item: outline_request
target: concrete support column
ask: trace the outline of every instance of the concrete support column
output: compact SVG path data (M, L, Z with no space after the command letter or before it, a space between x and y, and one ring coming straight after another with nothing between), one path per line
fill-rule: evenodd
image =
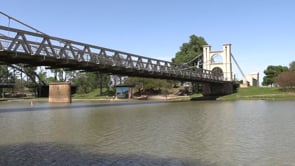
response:
M230 81L232 81L233 80L232 71L231 53L231 44L224 44L223 47L224 59L225 57L224 62L225 69L224 74L225 80Z
M208 70L210 70L211 59L210 54L211 50L211 46L209 45L204 45L203 48L203 69Z
M128 99L132 99L133 95L132 97L133 92L133 88L131 87L129 87L128 94Z
M222 96L226 95L231 94L234 92L234 84L230 82L231 83L206 83L202 84L203 86L203 90L202 92L204 96Z
M67 82L56 82L54 83L50 83L49 86L49 102L52 103L70 103L72 102L71 97L71 83Z

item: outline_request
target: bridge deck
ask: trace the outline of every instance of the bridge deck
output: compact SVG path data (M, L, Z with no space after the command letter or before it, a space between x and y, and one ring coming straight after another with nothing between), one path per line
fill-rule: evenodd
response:
M220 83L230 82L223 79L223 77L215 76L211 71L198 68L181 65L177 65L170 62L146 57L111 49L59 38L46 35L3 26L0 26L0 61L12 64L20 63L35 66L48 66L54 68L65 68L71 70L98 71L106 73L133 76L167 79L190 81Z

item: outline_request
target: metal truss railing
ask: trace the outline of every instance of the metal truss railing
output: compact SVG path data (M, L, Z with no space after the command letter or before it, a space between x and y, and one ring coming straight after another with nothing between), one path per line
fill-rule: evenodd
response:
M215 76L211 71L184 65L177 65L170 62L157 59L150 58L129 53L97 46L51 36L45 34L21 30L0 25L0 51L20 53L33 57L42 56L45 61L47 57L54 58L57 60L73 60L80 63L85 63L112 68L117 68L128 69L134 72L142 71L145 72L150 72L158 75L162 74L166 76L170 76L174 78L182 78L188 80L201 80L224 81L222 77ZM41 65L35 64L37 66Z

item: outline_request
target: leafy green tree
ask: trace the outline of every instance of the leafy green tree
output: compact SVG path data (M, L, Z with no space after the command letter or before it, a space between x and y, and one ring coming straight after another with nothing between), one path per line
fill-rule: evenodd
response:
M56 82L55 78L51 76L46 78L46 83L49 83Z
M38 80L38 84L40 84L47 83L47 84L50 82L46 82L47 78L47 72L45 71L41 71L37 73L39 79Z
M173 63L179 64L187 62L200 55L203 51L203 45L207 45L207 43L203 37L200 37L195 35L191 35L190 37L190 41L187 43L183 43L181 47L180 46L180 51L177 52L175 56L172 60Z
M166 80L159 79L147 78L133 77L129 77L125 80L125 84L135 85L135 89L136 88L138 93L141 95L141 94L146 92L147 91L153 91L162 92L160 91L164 90L168 88L171 88L171 84Z
M292 61L289 65L289 69L290 71L294 71L295 73L295 61Z
M97 72L95 73L99 84L95 84L98 85L99 85L100 93L101 97L103 94L103 88L107 88L107 91L109 91L109 87L110 77L108 74L105 74Z
M25 86L29 86L31 87L37 84L36 79L36 75L37 75L35 71L36 71L37 67L26 67L22 66L22 69L24 73L27 77L28 78L26 83L27 85Z
M13 77L13 73L9 72L8 67L7 65L0 65L0 82L14 82L15 79Z
M190 38L189 42L185 43L184 42L180 48L180 51L177 52L175 56L172 60L173 63L177 64L181 64L190 62L192 62L186 65L194 66L196 65L201 68L203 67L202 64L202 57L201 55L198 59L197 57L203 53L203 46L208 44L204 38L193 34L193 35L190 36ZM193 83L193 91L196 92L199 86L199 84L195 83Z
M88 93L93 89L94 89L92 85L91 84L91 83L93 80L90 75L93 73L79 73L76 78L72 80L77 87L77 92L80 93ZM95 76L94 74L93 76Z
M77 73L76 77L70 80L77 86L78 90L77 93L88 93L93 90L99 88L101 89L101 95L102 93L102 88L108 88L108 85L110 78L107 74L103 74L96 72L87 72L83 73Z
M288 67L279 65L280 66L277 66L269 65L266 70L264 70L265 77L264 75L262 85L267 86L273 86L273 84L275 81L275 79L280 73L288 71Z
M57 68L59 69L51 69L51 71L54 75L54 81L58 81L63 82L67 80L66 76L67 76L65 71L61 68Z

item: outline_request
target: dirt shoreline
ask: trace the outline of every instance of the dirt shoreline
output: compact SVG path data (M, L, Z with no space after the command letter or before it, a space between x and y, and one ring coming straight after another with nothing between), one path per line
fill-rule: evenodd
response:
M117 99L109 97L103 98L72 98L72 101L108 101L115 101L113 102L120 101L131 101L129 100L135 101L146 100L165 101L186 101L191 100L191 97L189 96L185 96L167 95L168 96L160 95L151 95L144 99L139 99L135 97L131 99ZM0 99L0 102L18 101L29 101L27 102L36 101L48 101L48 98L35 98L31 97L33 98L4 98Z

